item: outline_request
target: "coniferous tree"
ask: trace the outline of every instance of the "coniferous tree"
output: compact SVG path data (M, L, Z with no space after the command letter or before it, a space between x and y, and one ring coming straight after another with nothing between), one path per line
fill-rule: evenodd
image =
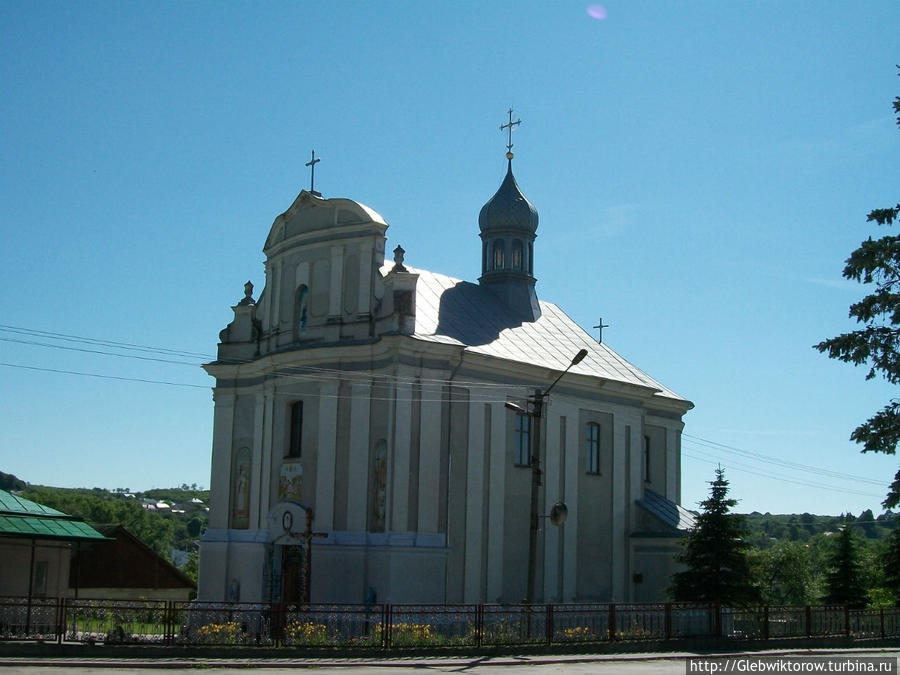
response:
M885 549L880 557L880 563L885 587L891 591L898 606L900 606L900 525L893 530L887 540Z
M754 584L748 556L750 545L746 542L743 518L729 512L738 502L727 497L729 483L724 477L724 471L719 467L716 471L716 479L710 483L710 496L700 504L702 511L697 518L696 526L686 537L682 551L677 560L687 568L673 575L668 591L673 600L692 602L716 602L727 605L744 605L760 602L760 591Z
M825 594L824 601L828 604L845 605L855 608L865 607L867 595L863 577L862 563L858 544L849 521L841 529L834 547L827 561L828 568L825 577Z

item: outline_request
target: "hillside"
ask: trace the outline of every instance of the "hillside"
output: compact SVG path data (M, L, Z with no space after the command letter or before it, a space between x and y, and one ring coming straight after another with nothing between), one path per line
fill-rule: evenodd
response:
M176 488L161 488L140 492L130 492L126 489L108 490L101 488L62 488L28 483L14 476L0 472L0 489L8 490L22 497L83 519L91 524L121 524L144 543L166 559L174 562L196 580L196 556L199 539L207 525L209 491L184 484Z

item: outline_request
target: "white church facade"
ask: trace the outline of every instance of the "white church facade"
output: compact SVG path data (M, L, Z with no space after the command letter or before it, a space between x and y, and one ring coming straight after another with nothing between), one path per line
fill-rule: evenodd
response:
M657 601L663 599L681 534L693 516L680 506L680 438L688 402L595 340L554 304L538 299L533 274L538 213L517 186L510 166L501 187L479 214L483 273L476 284L405 265L401 248L385 263L387 222L374 210L357 202L303 190L288 210L274 221L265 244L265 288L255 300L249 282L229 324L220 335L217 360L204 366L215 379L210 522L200 546L199 600L281 602L517 602L528 596L532 448L538 448L541 472L536 509L544 517L558 501L567 505L568 518L558 527L542 516L535 544L535 601ZM545 399L540 423L520 411L537 390L546 390L583 348L587 356L568 370Z

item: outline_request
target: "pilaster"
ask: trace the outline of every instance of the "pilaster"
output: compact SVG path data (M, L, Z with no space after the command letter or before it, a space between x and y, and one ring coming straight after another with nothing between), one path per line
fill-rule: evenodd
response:
M316 496L315 509L316 527L327 531L333 529L334 513L335 451L337 430L338 396L339 381L320 383L319 390L318 437L316 463Z
M421 383L421 391L419 443L418 510L418 532L437 533L439 529L440 472L442 415L442 384L426 380Z
M351 386L350 437L348 479L347 527L349 531L366 531L369 470L369 452L372 442L370 436L371 382L355 383Z
M225 528L229 526L228 517L231 511L231 475L235 395L218 389L213 389L214 409L213 440L210 486L210 528Z
M464 583L464 602L483 602L482 573L485 494L485 404L477 400L469 400L468 454L467 473L465 494L466 500L466 541Z
M394 398L394 424L391 453L393 467L391 467L392 485L390 500L390 508L391 516L390 529L399 532L407 531L409 520L409 492L412 407L412 384L408 381L399 380L396 386Z
M503 595L503 560L505 493L505 475L507 467L506 456L506 412L502 404L494 403L491 406L491 424L490 435L491 439L489 489L490 496L488 520L488 555L487 596L484 600L492 602Z

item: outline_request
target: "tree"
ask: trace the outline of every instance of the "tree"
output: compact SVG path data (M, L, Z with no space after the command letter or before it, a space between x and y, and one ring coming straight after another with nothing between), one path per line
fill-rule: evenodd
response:
M812 602L815 584L811 554L808 546L790 541L779 541L768 549L756 552L751 558L755 572L755 576L758 581L763 603L774 605L806 605Z
M677 559L687 568L673 575L668 591L673 600L680 601L744 605L759 602L760 596L759 589L754 585L748 557L750 546L745 540L744 520L741 516L729 513L731 508L737 504L736 500L727 498L729 482L724 478L724 471L719 467L716 471L716 479L711 482L710 496L700 504L702 511L697 518L696 526L686 537L682 551Z
M861 608L866 606L867 591L863 578L862 562L858 543L853 533L851 524L849 520L841 529L834 547L827 561L827 571L825 577L825 594L824 601L829 604L842 605L847 605L854 608Z
M900 525L892 531L891 535L887 539L886 546L880 557L880 563L885 587L892 593L896 602L900 605Z
M869 369L866 378L872 379L879 375L892 384L900 384L900 236L886 235L875 241L869 236L847 259L843 272L844 277L865 284L875 284L872 292L850 307L849 315L864 327L821 342L814 347L829 357L857 365L867 365ZM852 432L850 439L863 446L862 452L881 452L894 455L900 439L900 399L895 398ZM900 204L894 207L875 209L869 213L867 221L883 226L891 226L900 213ZM888 509L900 505L900 470L895 476L883 505ZM892 103L900 126L900 95Z

